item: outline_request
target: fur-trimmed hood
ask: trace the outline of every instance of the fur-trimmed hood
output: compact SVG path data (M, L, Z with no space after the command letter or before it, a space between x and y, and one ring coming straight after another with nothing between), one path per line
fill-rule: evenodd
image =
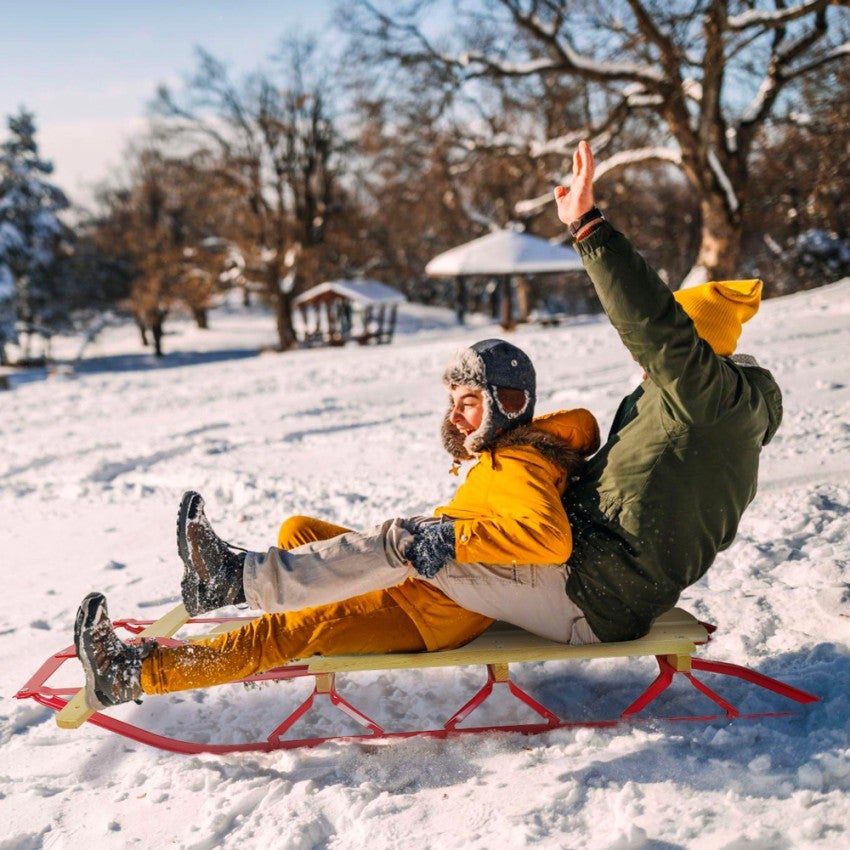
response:
M499 435L471 466L449 504L435 508L435 515L446 517L454 522L456 560L461 563L513 564L560 564L568 559L572 550L572 539L569 521L561 499L587 455L599 446L599 433L595 418L586 410L578 409L544 416ZM463 450L463 435L449 422L444 431L453 456ZM452 431L459 436L456 443Z
M568 477L577 474L586 458L599 448L600 440L598 424L594 416L587 409L579 408L540 416L527 425L520 425L494 438L484 451L492 453L494 457L499 450L513 446L530 445L544 457L564 470ZM465 447L465 435L454 426L450 419L451 407L443 418L441 430L443 445L454 460L461 462L474 459L476 455L470 454Z

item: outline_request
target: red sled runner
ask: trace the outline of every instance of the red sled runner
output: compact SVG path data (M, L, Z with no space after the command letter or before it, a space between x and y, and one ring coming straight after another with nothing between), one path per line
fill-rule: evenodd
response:
M51 656L16 695L18 699L30 699L58 711L57 722L62 728L77 728L86 721L141 743L183 754L268 751L318 745L330 741L374 742L421 736L444 738L455 735L495 731L534 733L574 727L607 727L640 719L636 716L660 696L676 678L685 680L719 707L722 713L650 719L708 721L724 718L780 717L791 712L742 713L694 674L698 672L737 678L801 704L817 702L820 698L743 666L693 657L697 647L708 642L716 627L696 620L690 613L676 608L657 619L647 635L635 641L569 646L544 639L504 623L497 623L466 646L452 650L403 654L315 657L273 669L238 681L246 683L313 677L315 686L308 698L281 720L264 740L247 743L199 743L161 735L87 707L82 689L49 686L48 682L66 661L76 658L73 645ZM485 664L488 679L481 689L437 729L389 731L341 696L336 687L336 675L366 671L465 666ZM587 721L565 720L517 686L509 676L510 663L628 657L655 656L659 674L616 718ZM183 643L172 638L185 624L214 625L213 632L227 631L241 625L247 618L190 618L181 604L157 621L127 619L114 621L114 625L138 637L155 638L167 644ZM460 726L498 690L505 691L541 718L535 723ZM318 707L323 702L355 721L362 733L321 737L287 737L296 723Z

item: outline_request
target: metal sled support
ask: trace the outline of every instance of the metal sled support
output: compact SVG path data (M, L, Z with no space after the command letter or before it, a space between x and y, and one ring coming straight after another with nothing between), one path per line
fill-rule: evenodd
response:
M428 653L316 657L274 669L239 681L246 682L275 681L310 676L316 681L311 695L283 719L263 741L235 744L205 744L165 737L101 712L93 712L85 706L84 693L74 688L53 688L46 683L60 667L75 655L72 646L49 658L16 696L21 699L29 698L59 711L57 722L65 728L74 728L86 721L137 741L179 753L265 751L317 745L328 741L355 740L371 742L418 736L445 737L473 732L508 731L527 733L584 726L601 727L632 721L678 678L684 679L721 709L721 714L663 718L669 720L710 720L726 718L777 716L788 712L743 714L694 674L698 672L741 679L797 703L808 704L820 698L740 665L693 658L698 645L707 643L716 627L700 622L682 609L674 609L656 620L646 637L633 641L571 647L538 637L503 623L495 623L488 631L462 648ZM480 665L486 666L487 680L480 690L436 729L390 732L342 697L336 689L336 675L366 671ZM629 657L654 655L660 671L652 683L615 718L589 721L565 720L517 686L510 678L508 665L523 662ZM189 620L181 604L158 621L116 620L115 625L139 636L156 637L173 644L171 637L184 623L211 624L217 632L242 626L246 619L205 618ZM461 725L498 690L505 691L539 716L539 722L507 725ZM364 729L360 734L305 738L289 737L298 721L310 713L319 702L328 704Z

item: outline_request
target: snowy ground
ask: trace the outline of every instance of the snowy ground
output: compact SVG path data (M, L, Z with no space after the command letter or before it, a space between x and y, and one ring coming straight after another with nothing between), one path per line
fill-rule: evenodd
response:
M161 365L139 351L132 329L113 329L87 351L90 361L71 378L34 373L0 398L0 536L6 603L0 610L0 753L0 850L77 847L294 848L615 848L765 850L850 847L850 281L766 303L741 343L774 371L785 391L786 421L764 456L761 490L732 548L720 556L705 580L688 591L682 605L721 626L709 656L741 662L824 697L792 718L701 724L646 724L603 730L565 730L533 737L499 734L448 741L416 740L375 747L346 744L265 755L183 757L135 744L88 725L73 733L57 729L52 711L13 697L45 657L69 643L76 606L92 588L106 592L114 615L157 617L178 602L179 569L174 546L174 510L185 487L200 489L218 530L235 542L261 548L273 540L279 521L291 513L313 514L354 527L425 510L447 498L455 482L436 436L445 398L438 376L450 350L496 332L490 325L459 331L442 315L409 308L404 333L390 346L255 356L258 346L272 341L270 319L235 312L215 314L207 334L173 322ZM606 429L619 398L631 388L636 369L603 319L552 329L524 328L511 337L531 354L538 368L539 412L580 405L594 409ZM304 696L304 683L291 682L246 692L237 687L158 699L120 709L160 729L215 742L261 731ZM544 701L577 718L611 716L653 675L649 661L525 664L517 673L518 682ZM480 671L466 669L350 676L347 695L381 716L412 725L439 722L481 685ZM764 707L745 685L718 686L746 709ZM695 694L688 707L708 710Z

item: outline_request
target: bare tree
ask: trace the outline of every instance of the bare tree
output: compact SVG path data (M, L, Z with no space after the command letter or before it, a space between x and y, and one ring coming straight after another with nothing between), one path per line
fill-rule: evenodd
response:
M785 124L778 124L760 138L753 161L754 202L749 209L745 253L757 260L759 275L777 279L786 291L820 285L850 274L850 211L846 202L850 194L850 143L846 134L835 130L850 126L850 65L827 77L806 80L803 101L806 107Z
M165 320L175 302L182 301L189 308L200 327L207 327L207 311L226 261L215 231L216 220L226 209L227 197L218 191L214 182L199 179L204 175L191 159L170 159L154 146L143 145L128 153L130 166L126 181L116 187L103 187L98 195L103 214L86 228L87 236L100 257L96 263L89 257L89 270L112 263L111 275L128 282L127 301L140 329L143 344L148 345L147 332L152 333L156 355L161 356Z
M259 72L238 83L231 81L224 65L205 52L199 50L197 70L178 95L162 87L154 111L160 117L159 134L178 150L201 152L208 158L211 175L229 184L242 203L241 231L236 237L246 264L246 273L263 281L267 298L275 310L280 349L285 350L296 342L291 305L293 296L308 283L305 271L318 265L315 254L323 242L329 217L334 214L337 170L336 158L341 148L326 98L328 83L310 74L317 62L312 44L296 41L285 44L277 60L281 73Z
M517 214L517 202L548 187L545 165L526 150L478 139L472 144L461 115L468 107L486 123L490 137L538 120L528 109L531 85L503 85L497 80L488 93L491 111L486 114L472 98L459 97L459 108L447 94L453 84L444 67L435 64L413 69L413 79L404 80L405 69L389 75L386 68L368 60L373 45L363 44L365 56L352 59L353 72L347 75L353 95L359 132L356 165L352 170L361 193L358 199L363 209L363 243L369 247L369 272L399 283L411 297L424 302L453 305L461 322L467 309L491 311L495 317L511 302L506 279L477 278L449 280L426 278L424 267L438 253L486 233L510 227L520 230L533 229L544 236L555 235L557 228L542 217ZM553 126L561 127L571 107L553 96L549 101ZM536 282L516 281L518 290L525 291L527 282L536 293Z
M548 163L550 178L569 183L567 156L581 137L589 138L600 155L597 173L600 178L639 164L660 163L681 170L698 202L701 219L700 243L689 281L734 275L741 255L743 213L751 192L750 163L758 137L772 116L793 113L793 96L802 81L850 60L850 0L672 0L663 3L646 0L486 0L470 4L458 3L462 45L447 44L422 26L429 3L382 4L358 0L358 16L350 16L348 25L382 62L394 62L403 69L440 66L445 72L446 89L477 103L484 112L490 84L535 81L540 98L572 88L586 116L582 124L553 134L545 122L530 130L495 126L492 111L485 121L468 108L468 147L487 145L526 151ZM519 215L529 215L551 200L548 192L518 205Z
M136 168L136 179L131 191L122 194L128 226L124 234L125 245L133 261L134 275L130 296L130 303L146 345L146 329L152 332L155 356L163 356L162 342L165 320L177 295L177 288L182 275L182 240L179 211L175 210L169 202L170 187L167 177L167 165L156 151L143 151L139 157Z

